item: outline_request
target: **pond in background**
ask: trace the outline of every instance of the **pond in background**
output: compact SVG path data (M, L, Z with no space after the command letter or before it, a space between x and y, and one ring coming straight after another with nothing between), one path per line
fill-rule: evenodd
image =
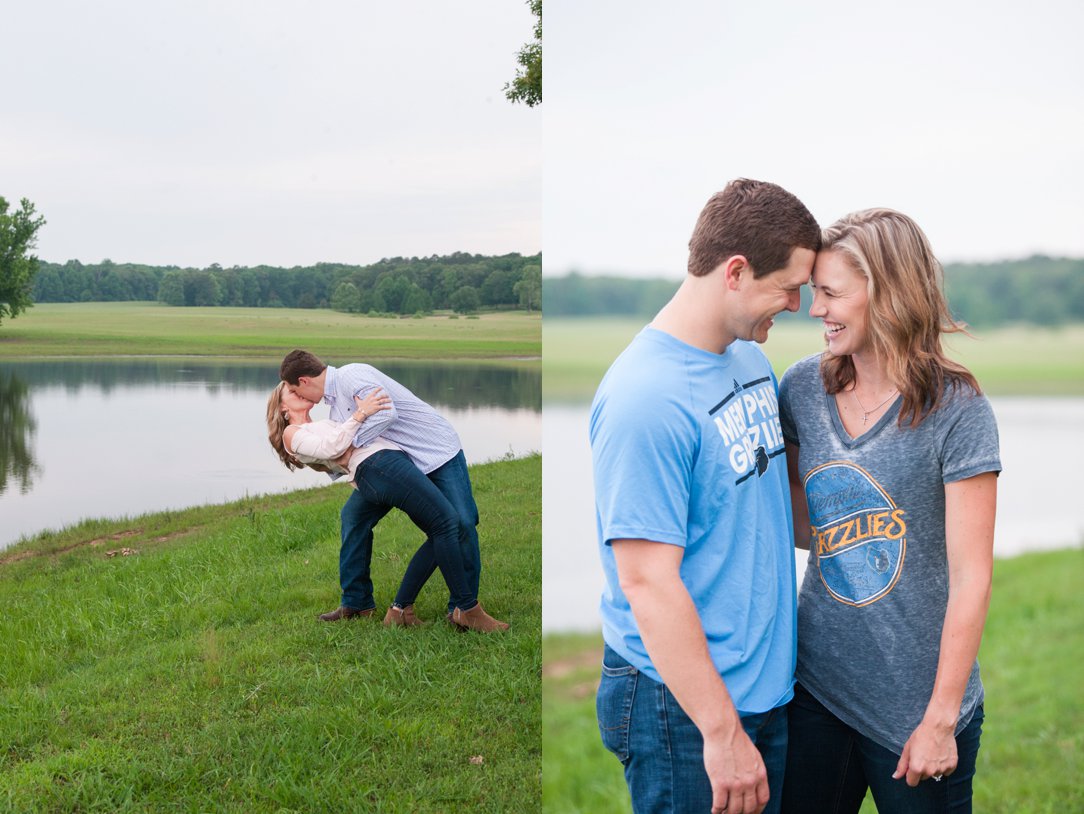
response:
M217 359L133 358L129 359L79 359L0 363L0 548L46 529L55 530L88 518L132 516L148 512L230 501L241 497L328 484L328 476L309 470L288 472L266 442L266 399L278 380L278 364ZM541 450L541 375L539 367L470 363L399 362L378 365L380 369L435 407L458 430L469 464ZM318 404L311 413L315 420L327 417L328 407Z
M1077 496L1079 477L1074 464L1084 458L1084 398L989 397L998 421L1003 473L999 476L994 555L1010 556L1024 552L1081 545L1084 541L1084 502ZM543 630L599 630L598 608L604 580L598 556L588 429L589 406L546 405L544 412L543 505ZM798 552L797 575L800 583L805 570L804 553Z

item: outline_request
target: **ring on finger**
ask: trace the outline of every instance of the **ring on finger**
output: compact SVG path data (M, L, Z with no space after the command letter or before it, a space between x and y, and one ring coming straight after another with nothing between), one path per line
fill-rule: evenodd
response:
M940 782L943 778L943 774L940 773L931 777L936 782Z

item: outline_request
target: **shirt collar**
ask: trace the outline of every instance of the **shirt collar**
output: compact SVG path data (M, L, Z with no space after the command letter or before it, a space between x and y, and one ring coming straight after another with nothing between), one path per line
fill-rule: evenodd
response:
M337 369L329 364L326 368L325 383L325 389L323 397L323 401L330 405L334 405L335 401Z

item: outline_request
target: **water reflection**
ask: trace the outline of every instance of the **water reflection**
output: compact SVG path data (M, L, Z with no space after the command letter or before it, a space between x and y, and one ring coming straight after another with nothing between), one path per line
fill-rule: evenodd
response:
M233 500L245 496L328 484L327 476L308 470L292 474L283 467L266 442L265 400L277 381L278 362L136 358L120 360L68 360L0 363L2 419L0 437L4 482L11 486L0 494L0 549L23 537L90 518L113 517ZM380 364L380 369L399 380L445 415L458 430L469 464L541 450L541 366L464 363L409 363ZM327 417L327 407L319 404L313 411L314 420Z
M20 493L24 494L31 488L34 474L38 471L33 452L33 442L36 426L30 407L28 385L13 371L0 369L0 496L7 490L9 482L18 482Z
M17 376L30 387L59 386L74 394L88 386L108 395L116 390L143 384L160 385L166 382L198 385L212 391L271 390L278 377L278 363L256 362L233 359L215 360L168 358L97 359L77 358L44 362L0 362L0 369ZM439 403L453 408L490 407L541 409L541 377L537 366L512 366L492 363L462 362L393 361L376 365L379 369L431 403Z

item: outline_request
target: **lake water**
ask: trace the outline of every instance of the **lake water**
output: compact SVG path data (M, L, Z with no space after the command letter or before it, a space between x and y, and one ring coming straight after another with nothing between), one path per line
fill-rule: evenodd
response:
M990 397L998 421L1003 471L999 478L994 555L1004 557L1032 551L1081 545L1084 540L1084 502L1079 495L1080 476L1074 466L1084 458L1084 398ZM544 406L543 509L543 630L598 630L598 607L604 581L598 559L588 429L589 407ZM797 564L799 585L805 569L804 553Z
M60 528L87 518L134 516L147 512L224 502L254 495L328 484L328 476L309 470L288 472L266 441L265 401L278 380L278 365L231 360L141 359L109 360L82 359L0 363L0 548L43 530ZM456 362L382 364L380 368L437 408L458 430L469 464L541 450L541 374L538 368ZM319 405L311 412L314 419L327 418L327 406Z

